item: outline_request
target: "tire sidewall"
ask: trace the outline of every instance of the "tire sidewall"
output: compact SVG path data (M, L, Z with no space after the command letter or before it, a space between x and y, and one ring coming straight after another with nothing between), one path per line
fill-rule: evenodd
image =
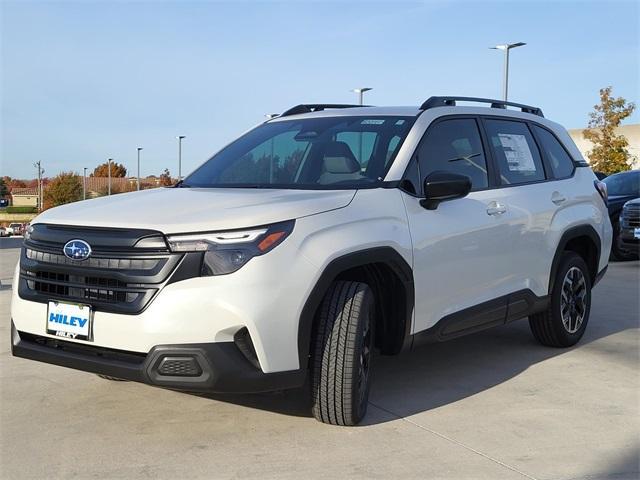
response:
M592 290L591 279L587 265L581 257L574 253L570 253L564 257L558 270L553 289L551 303L553 318L557 335L561 337L564 344L572 345L578 342L585 332L590 315ZM586 304L584 318L580 327L576 332L572 333L568 332L564 326L561 313L561 298L564 279L568 271L574 267L579 268L583 274L586 284L587 291L585 300Z
M355 350L356 354L352 359L352 367L354 372L358 371L359 367L360 355L364 347L365 337L365 328L368 323L369 329L370 347L368 374L364 385L365 391L361 393L358 387L359 377L357 375L352 378L354 395L352 408L356 418L361 419L365 416L367 410L369 393L371 382L371 369L372 365L375 334L375 323L374 319L375 307L374 297L371 289L367 287L363 293L363 303L360 317L357 325L356 348Z

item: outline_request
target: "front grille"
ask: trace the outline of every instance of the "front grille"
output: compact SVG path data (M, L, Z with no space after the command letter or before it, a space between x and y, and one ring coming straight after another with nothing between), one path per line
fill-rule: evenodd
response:
M640 204L634 204L630 205L626 205L623 209L621 217L621 222L623 227L627 228L631 228L640 227Z
M59 297L65 297L70 299L114 303L133 303L144 293L144 289L138 292L132 291L127 283L115 279L102 277L74 275L45 271L32 272L28 270L23 270L28 288L42 294L49 294Z
M182 255L171 253L167 250L161 251L136 250L134 246L136 239L132 237L130 246L100 244L89 259L80 261L70 259L62 253L65 238L84 238L82 229L69 227L69 233L58 242L51 241L40 231L37 240L27 239L23 248L20 265L20 281L18 291L22 298L45 303L51 300L90 304L97 311L134 314L144 309L167 280L180 261ZM104 238L115 237L111 231L104 234ZM100 241L93 228L94 243ZM56 227L56 235L60 235L61 227ZM34 225L36 229L44 226Z

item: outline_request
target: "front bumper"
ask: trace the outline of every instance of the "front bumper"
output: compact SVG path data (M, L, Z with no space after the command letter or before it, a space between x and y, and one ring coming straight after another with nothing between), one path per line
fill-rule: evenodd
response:
M623 248L633 251L640 251L640 239L635 237L635 228L628 228L622 227L620 230L620 238Z
M112 349L65 341L18 331L12 320L12 352L14 356L156 386L192 392L242 393L263 392L296 388L303 385L305 378L305 370L299 370L271 373L264 373L249 361L234 342L226 342L154 346L147 354Z

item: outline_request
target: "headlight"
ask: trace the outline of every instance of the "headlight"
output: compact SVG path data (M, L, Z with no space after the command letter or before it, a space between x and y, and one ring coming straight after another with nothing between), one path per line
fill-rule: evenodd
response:
M209 232L171 235L166 237L170 248L173 252L204 252L201 275L205 276L229 274L235 272L247 263L251 258L265 254L281 243L293 231L294 220L253 229L218 232Z

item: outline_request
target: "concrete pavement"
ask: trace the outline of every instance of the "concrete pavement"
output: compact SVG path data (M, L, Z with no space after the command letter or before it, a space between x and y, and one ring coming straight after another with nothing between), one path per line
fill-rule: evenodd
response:
M376 357L369 414L363 427L343 428L323 425L309 417L306 396L300 391L262 395L201 397L131 383L106 381L90 374L10 357L10 278L19 250L0 247L0 478L129 478L386 478L473 479L638 479L640 444L639 262L611 264L608 274L594 292L591 322L580 345L568 350L544 348L534 342L525 320L443 344L430 345L397 357Z

